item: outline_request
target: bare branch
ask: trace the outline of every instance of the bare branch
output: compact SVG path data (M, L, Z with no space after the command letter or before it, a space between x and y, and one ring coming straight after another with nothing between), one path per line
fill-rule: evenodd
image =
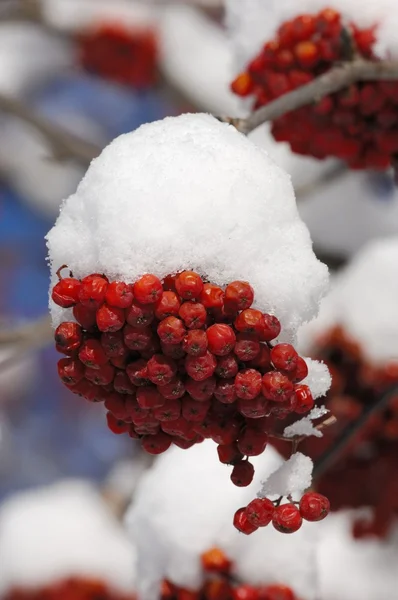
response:
M271 121L289 112L309 104L346 87L355 82L377 80L393 80L398 79L398 61L376 61L354 60L333 68L313 81L278 98L272 102L254 112L248 118L220 118L220 120L234 125L241 133L248 134L265 122Z
M31 125L45 137L50 146L52 155L54 159L60 161L68 159L77 161L81 163L85 166L89 165L92 159L98 156L101 152L102 148L71 133L47 119L37 114L22 102L15 98L0 94L0 110L16 117Z

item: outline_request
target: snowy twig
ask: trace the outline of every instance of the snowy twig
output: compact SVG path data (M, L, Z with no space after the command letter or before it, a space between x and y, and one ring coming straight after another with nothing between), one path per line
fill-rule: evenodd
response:
M21 119L32 126L45 137L51 148L52 159L59 161L66 160L76 160L86 166L97 156L101 153L102 148L75 135L69 132L45 118L37 114L19 100L15 98L0 94L0 111L8 113Z
M234 125L240 132L247 134L266 122L272 121L289 112L309 104L346 87L355 82L375 80L393 80L398 79L398 61L382 61L378 62L361 60L356 60L344 63L334 68L305 85L282 96L254 112L246 118L239 118L221 117L220 120Z
M0 359L0 371L7 367L19 357L27 352L40 349L48 345L53 339L54 333L51 326L51 318L47 315L31 322L9 329L0 329L0 347L10 351Z
M359 418L350 423L344 428L339 436L325 452L315 461L313 475L314 479L323 475L327 469L337 461L352 442L354 438L366 425L374 415L386 409L392 398L396 396L398 392L398 386L395 385L382 395L378 397L375 401L367 406Z
M277 439L288 442L293 444L294 453L297 449L298 445L309 436L303 435L287 436L283 434L273 433L269 433L269 437L272 438ZM315 426L315 429L321 431L327 427L331 426L336 422L336 418L332 415L330 415L321 422Z

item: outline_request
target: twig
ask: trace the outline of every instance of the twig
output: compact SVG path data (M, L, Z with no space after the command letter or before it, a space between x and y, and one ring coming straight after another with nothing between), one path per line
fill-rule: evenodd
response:
M338 91L357 81L382 80L393 80L398 79L398 61L377 61L354 60L333 68L329 71L315 79L311 82L278 98L272 102L254 112L248 118L239 118L221 117L220 120L232 124L241 132L245 134L249 133L265 122L273 120L289 112L311 103L315 100L319 100L325 96Z
M16 117L31 125L45 137L51 148L52 157L56 160L60 161L68 159L76 160L86 166L96 157L101 153L102 148L71 133L47 119L37 114L22 102L15 98L0 94L0 110Z
M352 441L355 436L368 422L372 416L380 412L386 408L393 397L398 394L398 386L394 385L389 390L379 397L371 404L366 407L360 417L346 426L336 440L334 440L332 446L325 451L315 462L313 473L314 479L323 475L327 469L337 461Z
M7 352L4 357L0 357L0 372L11 364L19 357L30 351L38 350L50 344L53 339L54 333L51 324L50 317L47 315L36 320L14 328L8 329L0 329L0 348L4 348Z
M292 444L292 454L296 452L299 444L309 436L304 435L286 436L282 434L272 432L267 435L271 438L277 439L288 442ZM321 422L315 426L315 429L321 431L326 428L334 424L337 420L335 416L329 415Z

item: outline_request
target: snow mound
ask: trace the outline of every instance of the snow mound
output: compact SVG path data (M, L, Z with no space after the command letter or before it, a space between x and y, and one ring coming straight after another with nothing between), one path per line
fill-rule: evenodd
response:
M296 452L264 481L260 482L262 486L258 496L262 498L272 496L288 496L298 492L302 492L311 485L313 465L312 460L308 457L299 452Z
M398 282L397 275L398 253L398 237L392 237L371 242L360 251L346 268L334 279L333 288L329 296L322 302L319 318L301 328L299 334L299 346L309 348L311 344L316 344L318 336L334 325L341 325L350 337L359 343L366 358L375 363L382 363L388 360L398 360Z
M250 536L241 535L232 525L233 514L238 507L244 506L256 496L261 481L283 464L282 458L269 446L263 455L252 459L256 472L252 484L246 488L239 488L232 485L230 479L231 467L218 463L216 449L212 442L207 441L188 450L173 448L157 459L150 471L144 476L139 486L134 502L127 515L127 525L137 549L137 584L140 597L146 600L156 600L159 582L166 576L177 584L193 589L198 587L202 581L200 554L214 546L222 548L234 562L234 574L246 583L284 583L292 586L299 596L309 600L314 600L316 592L314 585L313 529L307 524L292 536L283 536L271 527L263 528Z
M68 481L50 487L22 493L12 497L3 504L0 511L0 595L13 586L29 587L45 585L61 578L72 576L89 576L101 579L116 588L127 591L133 591L135 556L132 548L119 525L107 510L98 493L88 484L76 481Z
M63 264L67 264L77 278L93 272L105 272L109 278L132 282L144 273L151 272L162 278L185 268L197 270L219 286L237 279L249 280L255 291L255 305L262 310L278 315L283 327L283 339L292 339L300 323L313 317L328 284L327 268L313 254L308 230L299 218L290 178L269 157L232 126L221 123L209 115L197 114L170 118L142 126L134 132L116 138L91 165L75 194L66 199L56 224L47 236L53 284L56 270ZM51 305L54 325L71 318L71 310L63 310Z
M339 11L347 21L352 21L359 27L371 27L377 23L375 52L381 58L393 58L398 56L398 40L396 34L398 23L398 10L396 0L322 0L301 0L299 4L296 0L232 0L226 0L226 22L235 51L238 72L259 52L263 44L274 37L279 26L285 21L300 14L314 14L327 7Z

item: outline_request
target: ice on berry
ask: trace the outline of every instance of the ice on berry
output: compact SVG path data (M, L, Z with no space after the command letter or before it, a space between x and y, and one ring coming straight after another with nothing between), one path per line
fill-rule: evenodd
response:
M187 268L198 271L214 283L222 286L237 279L249 281L255 291L255 306L279 317L285 338L293 337L300 323L312 319L327 286L327 268L314 257L308 230L299 219L290 178L260 149L229 125L221 123L209 115L197 114L171 118L141 127L136 131L116 138L91 165L75 194L66 199L56 224L47 236L53 284L56 270L65 263L77 278L95 272L104 273L111 279L132 282L145 273L153 273L161 278ZM70 319L70 312L51 305L54 324Z
M135 554L120 526L108 512L97 492L89 484L71 480L48 487L21 493L4 501L0 511L0 596L12 587L34 587L44 585L63 578L83 576L97 578L122 591L134 591Z
M298 492L302 492L311 485L312 477L313 464L311 459L300 452L296 452L276 470L270 474L268 478L261 482L262 487L259 493L259 497L275 496L288 496Z
M305 436L309 436L322 437L323 435L321 430L317 429L314 425L313 421L318 419L325 415L330 411L323 406L319 407L316 407L310 411L310 413L306 416L285 428L283 434L286 437Z
M375 363L379 363L398 358L398 282L397 278L398 238L393 237L374 241L365 246L353 259L349 265L335 277L330 295L323 300L320 313L317 319L301 328L299 334L300 347L309 348L325 330L336 325L342 326L346 334L361 345L361 349L367 359ZM317 363L317 370L321 363Z
M263 455L251 459L256 469L253 482L246 488L232 487L229 477L231 469L215 460L216 448L209 440L188 450L172 449L157 459L153 466L142 478L132 505L127 513L127 525L137 549L137 589L141 598L152 600L157 599L159 582L165 577L177 584L190 589L195 589L201 584L203 575L200 559L201 554L215 546L223 550L233 563L233 574L242 581L250 584L283 583L291 586L300 597L310 600L315 599L314 581L315 575L313 530L305 525L292 536L285 536L270 527L262 528L249 536L240 533L232 526L232 516L238 507L245 506L252 500L259 488L260 482L284 462L272 447L268 447Z

